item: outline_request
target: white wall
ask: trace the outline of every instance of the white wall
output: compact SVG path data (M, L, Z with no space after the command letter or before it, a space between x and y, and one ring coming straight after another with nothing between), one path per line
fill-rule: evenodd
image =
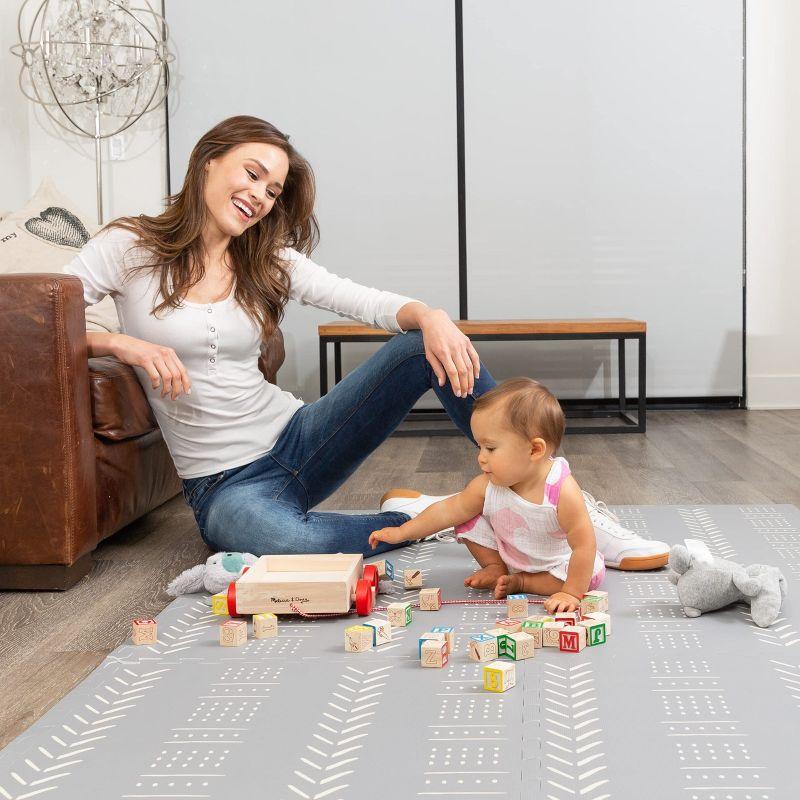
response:
M747 5L747 262L747 335L748 407L753 408L800 408L800 316L797 305L800 294L800 130L800 56L796 46L800 33L800 5L794 0L751 0Z

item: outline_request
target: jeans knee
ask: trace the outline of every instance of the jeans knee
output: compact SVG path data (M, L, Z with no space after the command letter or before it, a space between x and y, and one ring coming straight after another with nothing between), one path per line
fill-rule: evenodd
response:
M419 329L414 330L410 330L405 333L398 334L390 341L409 355L425 355L425 346L422 333Z

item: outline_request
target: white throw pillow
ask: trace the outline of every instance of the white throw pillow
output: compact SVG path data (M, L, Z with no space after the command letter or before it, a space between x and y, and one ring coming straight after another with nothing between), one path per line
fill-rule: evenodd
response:
M60 273L98 229L87 217L76 208L74 203L58 191L49 177L42 182L34 196L22 210L10 213L0 221L0 274L25 273ZM86 326L89 331L119 332L120 327L115 305L111 297L106 297L100 303L86 308Z

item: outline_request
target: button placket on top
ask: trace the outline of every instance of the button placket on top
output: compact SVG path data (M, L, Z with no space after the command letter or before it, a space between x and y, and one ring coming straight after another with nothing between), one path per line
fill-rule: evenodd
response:
M214 313L213 304L207 306L207 359L207 373L211 375L217 373L218 341L218 325Z

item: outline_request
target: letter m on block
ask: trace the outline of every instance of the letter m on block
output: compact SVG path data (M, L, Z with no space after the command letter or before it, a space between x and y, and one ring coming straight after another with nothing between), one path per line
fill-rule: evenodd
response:
M578 652L579 647L578 634L573 632L561 631L560 636L560 649L563 651L574 652Z

